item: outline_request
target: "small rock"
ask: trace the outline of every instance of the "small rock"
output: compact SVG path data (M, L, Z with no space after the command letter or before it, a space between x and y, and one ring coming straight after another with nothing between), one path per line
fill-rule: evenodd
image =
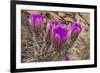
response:
M65 17L64 20L67 21L73 21L73 19L69 17Z
M60 12L57 14L61 17L65 17L67 15L65 13L61 12Z

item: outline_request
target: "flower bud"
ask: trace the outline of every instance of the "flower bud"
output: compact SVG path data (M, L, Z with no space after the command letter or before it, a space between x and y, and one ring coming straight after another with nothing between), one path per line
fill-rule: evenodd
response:
M79 24L81 23L73 22L71 24L71 37L76 39L79 35L82 29L81 25Z
M44 20L44 15L38 14L32 14L29 18L29 22L30 24L33 28L34 32L38 31L39 30L43 31L41 30L43 30Z

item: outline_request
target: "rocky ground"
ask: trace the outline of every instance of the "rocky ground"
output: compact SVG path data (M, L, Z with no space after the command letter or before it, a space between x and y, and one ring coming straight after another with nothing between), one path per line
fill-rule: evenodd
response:
M67 50L67 56L69 56L70 60L85 60L90 58L90 17L89 13L77 12L56 12L48 11L50 12L42 11L32 11L22 10L21 13L21 61L22 63L31 62L38 62L40 61L36 59L38 59L41 57L36 55L40 55L41 52L37 52L35 51L40 50L36 48L35 39L32 38L34 37L32 33L33 32L30 28L28 20L29 15L34 13L41 14L45 15L45 19L46 19L44 24L45 24L46 27L46 23L51 20L59 20L64 24L68 25L69 22L74 21L80 22L82 27L82 30L78 38L73 45L74 46L72 46L68 49ZM42 47L43 43L40 38L41 37L36 36L37 40L36 41L38 41L38 44L41 44L38 46ZM55 57L57 56L52 56L52 54L50 54L49 57L47 56L48 58L51 57ZM49 62L50 61L54 61L54 58L52 59L48 59ZM62 58L59 60L63 60ZM44 57L46 57L45 55ZM45 28L44 29L45 31Z

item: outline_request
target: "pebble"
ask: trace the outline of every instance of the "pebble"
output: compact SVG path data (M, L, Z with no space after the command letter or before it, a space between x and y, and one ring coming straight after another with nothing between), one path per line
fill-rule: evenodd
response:
M67 21L73 21L73 19L69 17L65 17L64 20Z
M61 12L60 12L57 14L61 17L65 17L67 15L65 13Z

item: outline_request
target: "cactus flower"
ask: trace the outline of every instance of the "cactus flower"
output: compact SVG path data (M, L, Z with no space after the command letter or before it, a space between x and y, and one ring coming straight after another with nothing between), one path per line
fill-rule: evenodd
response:
M67 40L69 35L68 32L67 27L65 25L61 24L57 25L54 25L52 28L52 36L51 34L52 38L51 36L52 40L54 49L55 48L62 48L64 44L65 44Z
M44 15L38 14L32 14L29 18L29 22L31 26L32 26L34 31L43 30L44 17Z
M81 25L79 24L81 23L73 22L71 24L71 37L76 38L77 38L80 33L82 29Z
M64 56L64 61L69 61L70 60L69 56Z
M55 26L60 24L60 21L55 21L57 20L53 21L52 21L47 24L46 29L46 39L50 41L51 39L52 28L55 24Z

